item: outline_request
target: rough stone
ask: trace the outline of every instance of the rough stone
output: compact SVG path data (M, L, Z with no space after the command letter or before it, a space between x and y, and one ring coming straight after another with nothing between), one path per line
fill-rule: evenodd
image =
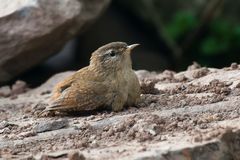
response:
M0 58L0 83L6 82L23 72L38 64L50 56L58 52L63 47L65 43L85 29L106 7L109 4L110 0L93 0L89 1L83 0L40 0L1 0L0 7Z

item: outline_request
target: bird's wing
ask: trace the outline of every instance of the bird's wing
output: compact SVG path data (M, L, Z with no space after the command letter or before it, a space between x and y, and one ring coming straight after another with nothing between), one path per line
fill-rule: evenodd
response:
M97 109L98 107L106 105L109 101L110 99L108 94L108 89L107 85L104 84L99 82L85 81L81 83L71 83L71 85L67 85L64 89L60 96L56 99L52 101L54 102L46 109L49 111L53 110L58 111L72 111L79 110L77 111L92 110Z
M57 99L61 96L65 89L69 88L72 84L80 78L86 77L87 76L83 74L86 73L84 74L89 74L92 72L88 72L88 67L85 67L81 69L72 75L68 77L62 81L57 84L54 88L52 93L52 97L51 98L53 101Z

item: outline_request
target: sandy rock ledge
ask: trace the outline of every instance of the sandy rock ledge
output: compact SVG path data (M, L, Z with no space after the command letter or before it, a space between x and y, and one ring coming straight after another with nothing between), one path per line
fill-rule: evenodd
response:
M139 105L140 108L130 107L119 113L106 111L77 115L59 115L55 117L37 117L36 115L46 107L52 88L58 81L75 72L68 72L57 74L51 78L39 88L28 90L24 93L15 95L14 98L3 96L0 99L0 158L12 158L45 159L49 158L56 159L94 159L98 160L103 159L126 159L145 160L190 159L203 160L207 159L218 160L238 160L240 156L240 146L239 144L240 134L240 70L238 64L224 69L202 68L199 66L192 66L186 71L178 73L170 71L166 71L159 73L144 71L136 71L139 77L142 88L142 101Z

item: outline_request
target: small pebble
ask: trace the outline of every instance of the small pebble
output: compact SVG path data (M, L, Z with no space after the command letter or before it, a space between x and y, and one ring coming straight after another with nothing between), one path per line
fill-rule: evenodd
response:
M238 69L238 64L236 63L232 63L231 66L232 69Z
M33 129L35 132L40 133L48 131L57 130L68 126L69 123L67 119L59 119L61 120L48 121L44 121L40 122L37 124L36 125Z
M8 126L10 124L6 121L2 121L0 124L0 129L2 129Z
M71 160L85 160L86 159L81 153L80 155L78 151L73 151L69 153L68 154L68 159Z
M11 94L11 90L9 86L4 86L0 88L0 97L9 97Z
M16 83L12 85L12 95L17 95L23 93L27 90L27 86L26 82L19 80L15 82Z

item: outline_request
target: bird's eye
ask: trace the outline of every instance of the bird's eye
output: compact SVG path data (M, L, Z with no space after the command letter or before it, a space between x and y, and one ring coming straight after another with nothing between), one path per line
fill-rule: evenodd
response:
M111 57L112 57L116 56L116 52L112 50L111 50L109 54Z

